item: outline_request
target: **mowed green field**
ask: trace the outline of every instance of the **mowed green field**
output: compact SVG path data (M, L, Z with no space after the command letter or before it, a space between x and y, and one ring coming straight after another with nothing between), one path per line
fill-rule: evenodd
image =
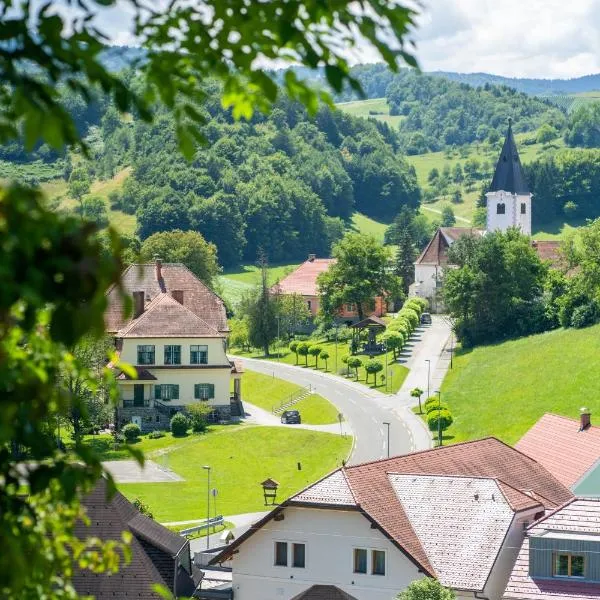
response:
M292 395L300 391L302 387L296 384L271 376L249 370L245 370L242 380L242 399L269 412L288 401ZM319 425L336 423L338 411L334 405L318 394L312 394L294 404L292 408L300 411L303 423Z
M337 108L342 111L353 116L367 118L373 118L388 123L391 127L396 128L405 117L400 115L389 115L389 107L385 98L378 98L365 100L340 103L336 104Z
M587 407L595 414L600 414L600 371L598 364L600 353L600 324L580 330L563 329L490 346L481 347L455 356L454 368L448 372L442 387L442 400L448 403L455 420L446 433L451 443L493 435L513 445L546 411L577 418L580 407Z
M384 243L385 232L389 225L389 223L381 222L373 219L359 212L355 212L352 216L350 230L356 231L363 234L373 235L380 243Z
M201 519L206 515L207 477L203 465L211 465L211 487L218 490L216 501L218 514L228 515L265 510L263 494L260 483L267 478L273 478L280 483L277 500L281 501L341 465L349 453L352 441L350 436L342 437L338 435L283 427L263 427L243 426L224 429L204 435L190 436L187 442L168 451L147 456L162 465L171 469L184 478L184 482L122 484L117 487L130 499L140 498L148 505L156 520L162 522Z

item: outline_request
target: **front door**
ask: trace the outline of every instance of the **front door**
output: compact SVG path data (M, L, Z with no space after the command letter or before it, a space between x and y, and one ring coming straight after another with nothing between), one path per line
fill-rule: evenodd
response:
M134 406L139 407L144 406L144 384L134 384Z

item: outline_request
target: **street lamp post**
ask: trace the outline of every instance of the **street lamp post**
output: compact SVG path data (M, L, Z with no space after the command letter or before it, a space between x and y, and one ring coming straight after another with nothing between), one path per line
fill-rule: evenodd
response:
M206 465L202 468L207 471L207 531L206 540L207 538L206 547L208 551L210 547L210 474L211 466Z
M439 394L438 395L438 445L442 447L442 441L441 420L441 391L437 389L435 393Z
M425 361L428 365L427 384L427 396L429 399L430 393L430 359L426 359Z
M337 360L338 354L338 331L339 325L336 321L335 330L335 374L337 374L338 370L338 364Z
M389 459L390 455L390 423L388 422L383 422L383 425L387 426L387 456Z

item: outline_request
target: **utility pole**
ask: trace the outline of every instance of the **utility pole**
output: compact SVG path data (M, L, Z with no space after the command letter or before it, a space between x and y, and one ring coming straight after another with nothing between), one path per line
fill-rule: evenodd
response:
M390 458L390 423L388 422L383 422L383 425L387 426L387 457Z
M427 398L429 398L430 394L430 359L426 359L425 361L428 365L427 385Z
M202 468L207 471L207 525L206 544L206 548L208 552L210 545L210 474L211 466L206 465Z

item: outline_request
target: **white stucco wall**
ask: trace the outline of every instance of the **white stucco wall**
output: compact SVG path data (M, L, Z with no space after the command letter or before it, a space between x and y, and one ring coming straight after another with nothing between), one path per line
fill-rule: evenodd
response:
M143 365L157 380L150 383L144 382L144 388L145 398L154 399L154 385L163 384L174 384L179 385L179 399L170 401L174 405L184 405L199 402L194 396L194 385L202 383L215 385L215 397L208 402L212 405L228 405L230 396L230 385L231 373L222 338L125 338L121 352L121 360L132 365L137 365L137 345L155 345L155 366L165 368L155 368L151 365ZM208 345L208 365L190 365L190 345ZM181 365L164 365L164 345L181 345ZM133 386L137 381L120 382L121 398L126 399L133 399L134 395Z
M517 195L502 191L496 191L486 193L487 201L487 230L491 232L496 230L505 231L511 227L519 227L525 235L531 235L531 194L523 195ZM497 208L498 204L505 204L505 214L497 214ZM521 214L521 205L523 202L526 206L525 214Z
M392 600L412 581L424 576L412 562L378 530L371 529L370 522L358 512L293 507L284 509L284 520L276 522L272 520L243 544L232 559L234 597L238 600L287 600L315 584L335 585L360 600ZM386 554L386 574L382 576L353 573L353 548L384 550ZM306 544L306 568L298 568L274 566L274 555L275 541L299 542Z

